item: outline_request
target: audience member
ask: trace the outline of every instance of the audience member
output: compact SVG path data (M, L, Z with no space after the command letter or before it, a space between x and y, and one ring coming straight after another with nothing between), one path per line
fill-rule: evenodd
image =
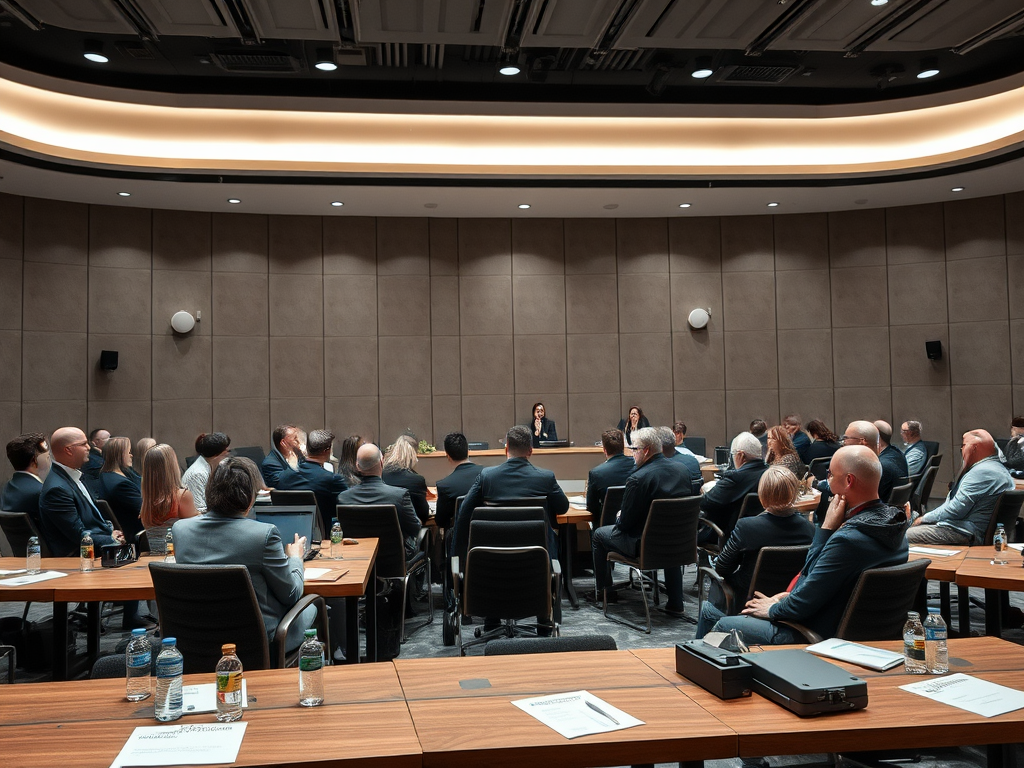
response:
M264 459L261 466L261 471L264 482L269 488L276 488L280 474L287 468L296 469L302 456L300 445L305 439L300 429L292 425L279 425L272 433L272 447L270 452Z
M422 524L430 518L430 511L427 499L427 485L425 479L414 470L418 463L417 448L418 444L413 438L402 434L385 453L382 480L387 485L408 490L417 516Z
M908 463L902 451L891 445L892 435L892 428L886 421L878 420L873 423L879 433L879 458L883 468L883 476L892 475L894 485L900 484L903 479L909 477ZM887 502L892 489L890 485L889 494L883 494L883 490L880 486L880 497Z
M806 456L806 452L810 445L810 438L801 430L801 420L799 415L792 414L785 417L782 422L783 427L789 435L797 452L801 460L806 464L809 460Z
M88 458L81 470L85 475L94 479L98 479L103 463L103 448L110 436L110 432L104 429L98 428L91 431L89 435L89 444L90 448Z
M343 440L339 460L338 473L341 474L350 488L360 483L361 479L356 466L358 448L366 442L359 434L351 434Z
M147 451L143 473L141 521L146 531L150 551L155 555L165 555L166 532L179 520L197 516L191 492L183 486L179 462L173 448L166 444L159 444Z
M212 433L201 433L195 441L196 459L186 470L182 477L182 483L191 492L194 505L198 513L203 514L207 508L205 497L205 489L212 472L218 464L229 456L230 437L221 431Z
M8 443L6 449L8 458L15 472L0 492L0 510L27 514L36 526L40 528L39 507L39 499L43 484L51 465L51 457L49 447L44 434L36 432L21 435Z
M131 478L133 459L130 439L126 437L111 437L106 442L103 449L104 460L96 487L98 495L109 504L115 519L121 523L127 541L134 542L138 533L142 528L140 517L142 499L140 489Z
M632 448L631 436L634 430L649 427L650 423L639 406L631 406L626 417L620 420L617 427L624 435L624 446Z
M1024 417L1018 416L1011 421L1010 438L1006 447L1004 460L1007 467L1014 470L1024 470Z
M1014 489L1014 482L1008 471L998 460L994 440L986 430L971 430L963 435L961 447L962 469L943 504L917 518L907 533L907 539L913 544L982 544L997 500L1003 492Z
M624 442L623 433L617 429L610 429L602 432L602 450L606 461L591 469L588 475L586 495L587 510L592 514L596 525L600 520L607 489L614 486L623 486L636 466L634 460L623 455Z
M761 476L767 467L761 456L761 448L760 443L755 436L748 432L742 432L733 439L730 450L735 469L722 471L715 485L704 493L700 505L702 516L720 528L727 536L730 532L728 522L738 515L747 494L756 492ZM703 543L712 541L716 535L709 527L702 527L699 534L699 541Z
M675 449L680 455L697 457L684 443L687 432L687 428L685 423L681 421L676 421L673 425L671 429L673 433L675 441Z
M863 445L869 448L879 455L882 449L878 428L871 422L859 420L850 423L841 439L844 446ZM884 500L888 499L897 480L907 475L899 472L902 468L892 461L884 461L880 459L882 470L878 491L880 498Z
M815 419L807 423L806 429L811 438L811 442L806 451L808 466L815 458L830 458L839 448L839 437L828 428L822 420Z
M784 466L799 478L803 478L807 471L807 467L799 454L790 438L788 431L781 426L774 426L768 430L767 437L768 452L764 462L769 465Z
M908 471L908 476L919 475L923 473L927 458L927 449L922 440L922 424L918 421L905 421L901 427L901 435L904 445L903 451Z
M157 444L155 439L151 437L143 437L138 440L135 447L132 471L135 481L141 490L142 474L145 464L145 459L147 452Z
M468 460L468 441L464 434L456 431L445 436L443 445L448 463L453 469L448 476L437 482L437 497L435 517L436 525L440 528L448 528L454 523L458 498L466 495L483 468Z
M268 639L272 641L282 618L304 594L303 557L306 541L296 534L293 541L284 544L276 527L247 517L255 501L261 482L260 472L251 460L241 457L228 457L214 468L206 488L207 514L179 521L174 527L175 555L177 563L206 565L219 564L244 565L248 570L264 621ZM292 650L302 643L305 629L312 625L316 617L316 606L308 606L292 623L286 638L286 650ZM157 446L146 459L150 462L153 453L167 446ZM148 465L144 476L148 482L151 473Z
M689 473L682 464L665 458L663 451L663 442L657 430L648 427L635 430L633 456L636 468L626 481L621 511L614 524L597 528L592 537L595 580L595 601L615 602L617 598L612 587L611 570L607 558L609 552L617 552L630 557L637 556L652 502L657 499L678 498L690 495L692 486ZM671 616L683 617L682 569L677 567L665 569L666 603L662 610Z
M699 462L694 454L688 450L684 453L679 450L680 446L676 442L679 438L679 434L675 429L664 426L656 429L662 442L662 452L664 457L680 464L686 468L691 479L691 495L699 495L703 480ZM682 425L685 434L685 425L677 421L676 427Z
M751 421L749 431L753 435L758 439L762 447L762 459L767 453L767 433L768 427L766 422L762 419L755 419Z
M556 426L554 422L546 417L546 409L543 403L537 402L533 407L532 412L533 416L531 425L532 437L532 443L534 448L539 447L541 441L558 441Z
M762 475L758 485L758 497L765 511L759 515L739 520L718 556L711 561L711 565L725 580L739 600L744 600L749 590L758 556L762 548L772 546L793 546L810 545L816 528L793 507L799 490L799 479L783 465L769 466ZM703 601L695 636L702 638L714 624L726 614L709 598Z
M383 465L383 457L378 447L372 444L364 444L358 448L356 468L362 479L361 483L338 494L337 505L357 505L394 504L397 510L401 530L405 538L406 552L410 557L416 549L416 539L421 528L421 523L416 513L408 490L387 485L382 481Z
M42 533L54 557L77 556L84 532L89 532L97 552L102 545L124 542L123 533L103 518L90 491L83 482L81 469L88 459L90 444L83 431L74 427L62 427L55 431L50 441L52 460L51 468L44 480L39 499L39 515Z
M468 544L469 526L474 510L485 503L494 503L506 499L526 497L544 497L546 501L545 507L549 525L549 552L557 558L557 516L568 511L569 502L552 472L533 466L528 459L532 454L532 435L528 427L514 426L507 432L505 450L507 461L497 466L483 468L467 495L457 515L456 521L454 554L460 555L460 561L464 562Z
M833 636L860 574L866 569L896 565L908 561L908 547L905 535L907 520L905 511L887 506L877 497L882 468L875 451L866 446L846 446L835 453L830 466L830 484L834 495L822 525L815 533L806 561L791 590L770 597L759 593L747 603L740 616L723 617L715 625L712 631L741 630L748 644L779 644L803 642L799 635L781 621L800 623L826 638Z
M307 435L305 460L294 469L288 468L279 475L277 490L308 490L314 493L320 517L319 525L322 533L328 534L337 515L338 495L349 488L344 477L332 471L326 466L329 462L335 437L334 433L328 430L314 430Z

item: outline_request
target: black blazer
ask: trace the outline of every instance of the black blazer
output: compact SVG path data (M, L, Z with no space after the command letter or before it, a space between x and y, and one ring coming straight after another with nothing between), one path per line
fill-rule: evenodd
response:
M420 474L408 469L385 469L382 476L383 482L389 486L408 489L415 512L421 523L425 523L430 517L430 511L427 499L427 486L426 481Z
M471 462L458 464L448 476L437 482L437 497L435 521L439 528L449 528L454 521L456 500L461 496L465 496L473 485L483 468Z
M724 471L714 487L702 496L700 507L702 515L720 528L728 525L728 521L734 512L738 512L746 495L750 493L756 493L760 478L768 466L761 460L753 460L745 463L738 469Z
M808 465L810 459L807 456L807 452L811 445L811 441L807 434L798 430L792 438L794 446L803 462Z
M688 454L682 454L677 449L671 459L683 464L690 473L692 485L692 495L699 495L703 484L703 476L700 468L700 464L696 457Z
M285 490L309 490L313 491L321 518L320 524L323 533L328 536L333 519L337 517L336 507L338 503L338 494L348 489L348 485L342 476L328 470L318 463L304 460L294 471L289 467L279 475L276 489Z
M595 521L599 521L607 489L614 486L623 486L636 467L633 459L622 454L618 454L610 457L604 462L590 470L588 477L586 498L587 510L595 516Z
M643 416L638 422L636 429L650 427L650 422L646 416ZM629 423L627 418L622 418L616 427L625 434L623 435L627 435L626 425ZM632 445L631 440L627 437L625 441L627 445Z
M39 527L39 499L43 485L35 476L28 472L20 471L14 474L0 492L0 510L27 514L36 526Z
M397 508L400 526L404 537L414 537L418 535L421 525L413 506L408 489L392 487L384 483L381 478L374 475L364 476L360 484L338 494L337 504L351 505L394 504Z
M89 531L96 547L115 543L112 536L113 526L102 517L93 499L86 497L78 486L60 466L54 463L43 485L39 502L39 512L42 532L54 557L67 557L76 555L79 551L81 540L85 530Z
M907 462L903 453L889 444L879 455L879 459L882 466L882 475L879 485L879 498L884 501L888 501L892 491L898 480L909 475Z
M94 448L90 448L90 452L87 461L81 469L82 473L87 477L98 480L103 464L102 452ZM95 487L90 485L90 488Z
M800 512L785 517L765 512L756 516L739 520L713 564L716 571L733 587L739 601L744 601L748 592L757 558L762 548L768 546L791 546L810 545L814 536L814 526Z
M545 417L542 420L540 437L534 434L534 419L530 419L525 426L530 430L532 438L533 447L538 448L541 441L554 441L558 440L555 422Z
M133 542L137 533L142 530L140 515L142 500L140 489L131 479L113 472L102 472L96 486L99 497L107 501L110 506L115 518L124 526L123 532L128 542Z
M277 483L282 472L290 467L279 450L275 446L263 460L261 464L261 472L265 484L270 488L277 488Z
M830 458L840 447L837 443L820 440L816 440L811 442L806 451L806 456L805 463L809 465L812 460L818 458Z
M628 536L638 538L642 535L653 500L667 498L679 498L691 495L692 481L690 474L683 463L666 459L662 454L655 454L640 467L638 467L626 481L621 512L615 526Z

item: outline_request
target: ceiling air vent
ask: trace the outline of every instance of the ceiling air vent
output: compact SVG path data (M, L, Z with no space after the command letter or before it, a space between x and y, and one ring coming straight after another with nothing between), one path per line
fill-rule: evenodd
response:
M268 53L216 53L211 55L212 61L220 68L233 73L251 73L255 74L300 72L304 68L299 60L286 54Z
M793 66L756 66L740 65L726 69L722 76L718 78L718 82L741 83L774 84L783 82L798 69Z

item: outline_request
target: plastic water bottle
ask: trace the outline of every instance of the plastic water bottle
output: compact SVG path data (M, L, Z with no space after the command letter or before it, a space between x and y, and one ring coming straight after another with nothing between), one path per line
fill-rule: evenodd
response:
M168 528L165 537L165 549L164 562L169 563L175 563L174 543L173 538L172 529Z
M331 544L331 559L342 559L343 534L340 522L336 519L334 519L331 530L330 538Z
M243 669L240 661L236 654L236 644L223 644L222 649L222 657L216 667L217 705L216 719L221 722L231 722L242 718L242 689Z
M80 547L80 570L83 572L89 572L93 571L94 549L94 542L88 530L86 530L81 540Z
M910 611L903 630L905 671L912 674L924 674L928 671L926 661L925 631L918 612Z
M927 672L933 674L944 674L948 672L947 627L941 616L938 608L929 608L927 617L924 623L925 639L925 652Z
M30 574L38 574L41 570L41 549L38 537L33 536L29 538L27 545L26 571Z
M317 634L315 629L306 629L305 634L305 640L300 649L299 672L300 705L310 707L322 705L324 700L323 672L324 660L324 645L317 640Z
M1008 547L1007 535L1003 523L998 523L993 538L993 543L995 551L995 557L990 563L996 565L1005 565L1009 563L1006 554Z
M161 650L157 659L157 680L155 704L155 719L163 722L176 720L182 717L183 704L182 687L183 663L183 657L176 647L176 637L165 637L162 641Z
M145 629L137 628L132 631L132 636L126 648L125 654L126 668L126 699L133 702L143 700L151 695L151 679L152 647Z

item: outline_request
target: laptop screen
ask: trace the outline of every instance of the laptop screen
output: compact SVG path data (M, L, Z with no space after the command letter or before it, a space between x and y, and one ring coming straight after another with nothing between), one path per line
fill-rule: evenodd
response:
M295 534L306 538L305 554L309 554L313 540L313 534L316 506L270 506L256 505L253 510L252 515L256 520L276 526L284 544L293 543Z

